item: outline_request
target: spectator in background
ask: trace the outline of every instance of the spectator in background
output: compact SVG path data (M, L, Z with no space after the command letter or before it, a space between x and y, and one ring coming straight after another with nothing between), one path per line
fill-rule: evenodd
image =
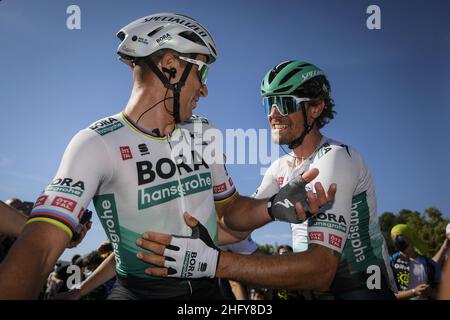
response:
M11 236L15 237L19 235L23 228L23 227L27 220L27 216L19 210L22 206L22 202L18 199L9 199L4 202L0 201L0 233L7 236Z
M441 285L440 284L438 299L441 300L450 300L450 259L447 259L444 266L443 271ZM447 236L448 234L449 229L450 224L447 227Z
M23 202L17 198L11 198L2 203L0 200L0 263L4 260L10 249L16 240L27 220L33 206L33 202Z
M278 256L279 255L285 255L293 253L293 248L291 246L287 245L280 245L277 249Z
M273 300L306 300L304 296L297 290L277 289L273 291ZM288 255L293 253L293 249L291 246L287 245L279 245L276 252L279 255Z
M105 259L111 254L113 253L113 249L112 245L109 240L106 240L100 245L98 249L97 249L102 258Z
M71 264L73 265L77 265L78 263L77 264L78 260L82 257L80 256L82 255L76 254L71 258Z
M396 251L391 257L391 266L393 270L398 291L395 295L397 299L402 300L410 299L415 300L433 299L436 297L437 289L440 279L440 271L439 266L430 258L423 255L426 251L426 247L422 240L418 238L415 232L407 224L398 224L392 228L391 235Z
M433 260L441 267L443 267L444 263L447 259L449 254L450 246L450 222L446 227L446 237L437 253L434 255Z
M265 288L252 288L250 292L250 300L271 300L271 298L269 294L268 295L268 290Z
M98 249L87 255L83 260L83 272L86 277L84 281L78 286L67 292L58 294L52 298L55 300L105 300L110 293L116 281L116 275L114 263L111 262L114 260L113 249L111 244L109 241L105 241L100 245Z
M247 287L243 284L237 281L229 280L219 279L219 285L224 294L228 299L235 300L245 300L249 299L249 295L247 291ZM255 253L258 251L258 247L251 237L251 234L247 238L239 242L226 245L219 247L224 251L233 252L246 255L250 255Z

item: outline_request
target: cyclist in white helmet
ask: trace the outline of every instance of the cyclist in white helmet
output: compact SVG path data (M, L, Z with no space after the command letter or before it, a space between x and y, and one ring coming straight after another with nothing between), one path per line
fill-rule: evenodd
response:
M191 229L184 224L183 213L189 212L204 225L206 231L215 244L236 241L243 234L231 234L218 226L216 219L231 213L244 217L249 210L253 212L252 228L271 221L267 208L274 200L258 200L240 196L222 163L210 161L203 157L204 149L214 147L217 142L200 138L200 144L195 143L198 127L204 132L212 127L207 119L191 115L199 99L207 96L206 78L209 65L218 58L215 43L206 28L193 19L179 14L161 13L141 18L122 28L117 35L121 41L117 51L121 60L132 67L133 85L130 99L122 112L96 121L87 128L78 132L67 147L55 177L38 198L27 225L18 241L0 268L0 298L35 298L57 259L73 236L77 234L84 211L92 199L100 220L114 249L115 268L119 280L111 294L110 299L222 299L216 279L163 279L146 274L144 270L148 265L137 257L139 250L136 241L145 230L191 236ZM274 208L271 215L281 220L305 220L309 213L317 213L319 206L332 199L333 191L316 198L309 194L309 212L304 182L299 175L299 184L287 187L277 200L303 203L296 209ZM201 270L188 270L194 272L215 269L217 262L213 259L207 264L202 264ZM307 181L315 177L316 171L305 175ZM108 260L110 267L114 261Z
M220 251L208 244L205 233L195 232L194 239L181 239L176 236L147 233L143 240L143 248L149 248L165 257L143 254L144 260L167 268L152 268L147 271L153 275L190 277L182 271L174 273L170 270L180 270L180 263L187 252L195 251L199 261L203 261L203 256L220 255L219 264L213 275L265 287L292 289L306 289L331 290L336 299L394 299L392 277L385 242L378 225L375 191L370 171L359 153L349 146L324 136L320 131L334 116L334 103L330 96L330 85L323 71L312 64L302 61L286 61L269 70L263 80L261 86L263 102L275 143L288 145L292 151L274 162L267 171L255 198L276 197L301 174L312 168L320 169L317 178L325 187L337 182L338 189L333 203L303 224L292 223L294 255L268 257L246 256ZM229 215L224 217L226 225L237 230L242 226L237 216ZM312 189L319 190L313 181L307 185ZM195 219L189 219L190 226L195 226Z

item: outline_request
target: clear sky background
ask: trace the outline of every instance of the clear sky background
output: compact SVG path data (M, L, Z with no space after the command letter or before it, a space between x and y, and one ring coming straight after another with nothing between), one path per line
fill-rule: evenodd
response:
M323 131L326 135L351 145L361 153L373 172L378 200L378 212L397 212L404 208L421 211L434 205L450 218L449 190L450 173L450 108L450 1L366 1L362 0L330 1L317 0L299 1L230 0L208 1L193 0L131 1L44 0L38 1L0 0L0 105L3 121L0 127L0 199L15 197L33 201L54 175L65 147L75 133L100 118L119 112L127 102L131 87L131 70L118 60L115 53L119 42L115 34L121 27L140 17L159 12L175 12L194 17L208 28L214 37L219 51L219 57L210 70L208 81L209 96L201 100L196 112L208 117L218 129L243 128L267 128L267 120L261 105L260 82L267 70L282 61L292 59L306 60L321 67L329 77L338 115ZM230 165L229 170L241 194L252 194L261 181L260 164L252 165ZM275 223L254 232L253 237L259 244L291 243L289 224ZM95 217L93 229L80 247L63 253L66 259L75 253L87 253L106 238L99 222ZM381 30L368 30L366 8L373 3L381 8ZM67 30L67 6L75 4L81 8L81 30Z

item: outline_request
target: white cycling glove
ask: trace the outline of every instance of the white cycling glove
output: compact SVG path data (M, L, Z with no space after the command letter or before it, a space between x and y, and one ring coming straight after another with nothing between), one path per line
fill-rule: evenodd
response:
M166 248L164 252L166 259L164 266L168 268L168 277L187 278L196 278L207 277L214 278L218 264L220 250L214 244L206 228L199 222L196 227L192 227L192 236L180 236L172 235L171 243Z

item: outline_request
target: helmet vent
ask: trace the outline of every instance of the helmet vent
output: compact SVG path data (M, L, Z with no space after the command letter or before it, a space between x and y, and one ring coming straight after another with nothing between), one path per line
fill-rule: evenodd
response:
M296 68L292 70L287 74L283 78L279 83L279 85L281 85L288 81L289 80L296 74L302 70L302 68Z
M205 45L204 41L199 37L196 33L188 31L185 31L181 33L178 35L188 40L196 43L201 45Z
M121 31L117 34L117 36L122 42L125 38L125 33Z
M280 72L283 68L284 70L284 67L291 63L293 61L286 61L278 65L274 68L276 73Z
M161 26L157 28L149 33L148 32L148 37L151 37L158 32L164 28L164 26Z

